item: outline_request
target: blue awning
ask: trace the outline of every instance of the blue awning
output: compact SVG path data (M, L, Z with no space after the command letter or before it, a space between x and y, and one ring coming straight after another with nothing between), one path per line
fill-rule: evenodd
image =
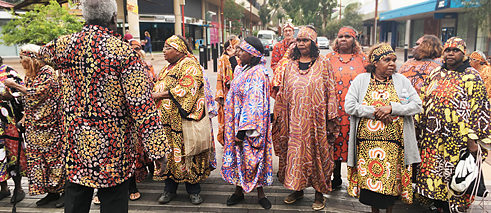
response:
M457 8L463 8L465 7L460 0L429 0L424 2L423 2L405 7L400 8L393 10L380 13L379 20L383 21L386 20L390 20L403 17L421 14L434 12L439 10L436 9ZM439 8L438 5L443 6Z

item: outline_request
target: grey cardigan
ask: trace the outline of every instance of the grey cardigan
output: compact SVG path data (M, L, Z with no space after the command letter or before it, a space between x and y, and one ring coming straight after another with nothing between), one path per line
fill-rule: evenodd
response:
M403 104L396 102L391 102L392 110L392 115L400 116L403 117L403 128L404 150L404 155L405 165L408 165L421 162L421 160L417 144L413 115L419 114L422 110L422 101L408 78L396 72L392 77L395 89L400 99L406 99L407 103ZM361 105L366 94L370 82L371 74L369 73L361 73L352 82L345 99L345 112L350 115L350 127L348 147L348 166L353 167L356 165L356 138L358 125L361 118L369 118L374 119L374 112L375 108L372 106Z

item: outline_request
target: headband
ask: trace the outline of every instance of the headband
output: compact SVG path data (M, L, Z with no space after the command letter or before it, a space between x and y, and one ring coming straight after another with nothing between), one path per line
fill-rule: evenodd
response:
M287 28L289 28L294 29L294 25L291 23L285 23L282 30L283 30Z
M343 27L339 30L338 35L338 36L343 35L347 35L345 34L352 36L350 37L356 38L356 34L357 34L355 30L349 27Z
M312 28L308 27L302 27L298 33L297 38L302 37L306 37L313 41L313 42L317 44L317 33Z
M20 54L21 57L27 57L36 59L38 58L36 53L29 51L21 51Z
M261 58L261 63L266 63L266 59L264 58L263 54L251 45L244 40L243 39L239 46L241 49L247 52L253 56L256 57Z
M384 44L379 47L373 50L371 55L370 56L370 61L372 64L378 61L387 56L392 55L396 56L396 55L391 46L387 44Z
M449 38L445 43L443 48L444 52L447 48L457 48L463 52L465 55L466 51L466 44L464 40L460 38L456 37L451 37L453 38Z
M188 54L187 46L186 45L184 41L177 36L175 35L174 35L170 37L164 42L174 48L179 52L186 54Z

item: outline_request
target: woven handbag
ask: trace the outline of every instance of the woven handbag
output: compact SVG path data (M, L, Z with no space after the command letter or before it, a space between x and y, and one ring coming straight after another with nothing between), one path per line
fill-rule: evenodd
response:
M184 149L185 151L184 156L192 156L197 155L212 148L211 133L211 125L207 109L208 108L204 107L205 115L201 120L197 121L193 120L189 120L185 118L182 119L182 125L183 137Z

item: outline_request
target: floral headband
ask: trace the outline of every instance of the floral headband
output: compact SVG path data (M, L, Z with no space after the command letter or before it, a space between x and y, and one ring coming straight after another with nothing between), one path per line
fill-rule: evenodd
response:
M243 39L239 45L240 48L246 52L252 55L252 56L261 58L261 63L266 63L266 60L262 53L255 48L244 40Z
M36 59L38 58L36 53L29 51L21 51L20 54L21 57L27 57Z
M294 25L291 23L288 23L284 24L284 25L282 29L282 31L287 28L289 28L294 29Z
M306 37L313 41L315 43L317 43L317 33L312 28L308 27L302 27L298 33L297 38L302 37Z
M164 42L174 48L178 51L185 54L189 54L188 53L187 47L183 40L178 37L179 36L174 35L170 37Z
M338 36L343 35L347 35L345 34L352 36L350 37L356 38L356 34L357 34L355 30L349 27L343 27L339 30L338 35Z
M372 53L370 57L370 61L372 64L378 61L387 56L392 55L396 56L396 55L391 46L387 44L385 44L381 46L372 51Z

